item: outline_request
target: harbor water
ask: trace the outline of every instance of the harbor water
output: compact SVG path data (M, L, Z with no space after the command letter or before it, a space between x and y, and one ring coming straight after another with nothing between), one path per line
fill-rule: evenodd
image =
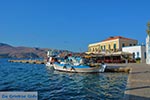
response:
M0 91L25 91L29 92L36 91L38 92L38 100L120 100L123 98L128 76L128 74L124 73L92 73L94 74L88 73L69 73L56 71L52 69L48 68L44 65L40 64L32 64L12 63L8 62L8 59L0 59Z

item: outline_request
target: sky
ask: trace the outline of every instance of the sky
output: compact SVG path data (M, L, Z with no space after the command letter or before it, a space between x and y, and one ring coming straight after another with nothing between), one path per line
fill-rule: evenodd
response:
M146 25L150 19L150 0L0 0L0 43L6 43L15 46L26 46L30 47L51 48L68 50L76 52L83 52L88 50L88 44L92 43L99 42L111 36L121 36L129 38L137 39L139 43L145 43L146 38L147 34L146 31L147 27Z

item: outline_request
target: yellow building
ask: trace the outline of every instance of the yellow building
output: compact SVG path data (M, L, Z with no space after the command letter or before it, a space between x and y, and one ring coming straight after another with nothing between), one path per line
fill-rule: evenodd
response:
M105 53L109 52L122 51L122 47L129 46L133 46L137 45L138 41L136 40L123 37L119 36L114 36L116 37L110 37L102 41L97 43L89 44L88 48L88 52L93 53L94 53L107 52Z

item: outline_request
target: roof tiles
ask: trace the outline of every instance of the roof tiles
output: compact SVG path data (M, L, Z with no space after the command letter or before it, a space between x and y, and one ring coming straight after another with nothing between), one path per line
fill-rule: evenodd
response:
M127 38L120 36L113 36L115 37L110 37L106 39L101 41L101 42L113 40L118 39L130 40L134 40L133 39Z

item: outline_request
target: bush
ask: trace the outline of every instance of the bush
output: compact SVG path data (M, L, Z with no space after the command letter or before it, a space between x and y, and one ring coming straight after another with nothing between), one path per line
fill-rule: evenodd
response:
M141 58L137 57L139 58L136 58L136 63L140 63Z
M137 59L136 57L136 61L140 61L141 59L139 56Z

